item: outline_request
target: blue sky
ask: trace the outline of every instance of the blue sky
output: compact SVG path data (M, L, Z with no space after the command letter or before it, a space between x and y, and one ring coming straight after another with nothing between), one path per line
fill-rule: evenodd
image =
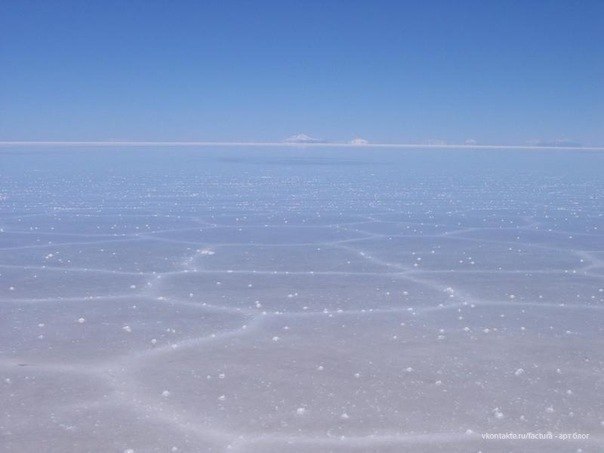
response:
M0 140L278 140L299 132L334 140L347 140L356 134L376 142L420 142L433 139L461 142L471 137L481 143L524 143L530 140L570 139L589 145L604 145L604 1L596 1L344 1L72 1L3 0L0 4Z

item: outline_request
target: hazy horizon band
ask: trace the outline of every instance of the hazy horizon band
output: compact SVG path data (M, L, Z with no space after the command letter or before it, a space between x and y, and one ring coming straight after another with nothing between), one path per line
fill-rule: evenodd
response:
M573 150L604 151L604 146L547 146L525 145L502 145L498 144L486 145L444 144L384 143L355 144L342 142L320 142L302 143L280 142L238 142L216 141L0 141L0 147L15 146L87 146L96 147L119 146L139 147L154 146L166 147L170 146L179 147L233 146L254 147L291 147L295 148L308 147L353 148L395 148L456 149L505 149L528 150Z

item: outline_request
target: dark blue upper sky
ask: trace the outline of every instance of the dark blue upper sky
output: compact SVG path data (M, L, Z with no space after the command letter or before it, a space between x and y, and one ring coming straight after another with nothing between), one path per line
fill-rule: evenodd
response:
M362 1L47 1L3 0L0 4L0 140L278 140L298 132L340 141L358 135L373 141L396 142L438 139L459 143L471 137L481 143L523 143L529 140L569 139L592 145L604 145L604 1Z

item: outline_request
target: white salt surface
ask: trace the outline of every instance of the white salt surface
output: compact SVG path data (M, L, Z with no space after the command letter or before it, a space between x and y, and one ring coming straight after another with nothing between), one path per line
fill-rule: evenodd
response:
M333 452L604 451L604 316L603 156L593 153L404 151L292 149L263 151L149 150L119 151L2 151L0 226L0 452ZM531 433L590 435L562 440L485 440L482 433Z

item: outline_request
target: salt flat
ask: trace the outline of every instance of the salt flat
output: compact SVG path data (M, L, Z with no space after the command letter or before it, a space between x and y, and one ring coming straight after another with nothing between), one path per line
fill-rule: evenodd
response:
M604 177L604 154L584 151L498 151L340 149L119 149L0 149L0 451L13 452L310 452L491 451L595 452L604 450ZM552 440L487 440L483 433L552 433Z

